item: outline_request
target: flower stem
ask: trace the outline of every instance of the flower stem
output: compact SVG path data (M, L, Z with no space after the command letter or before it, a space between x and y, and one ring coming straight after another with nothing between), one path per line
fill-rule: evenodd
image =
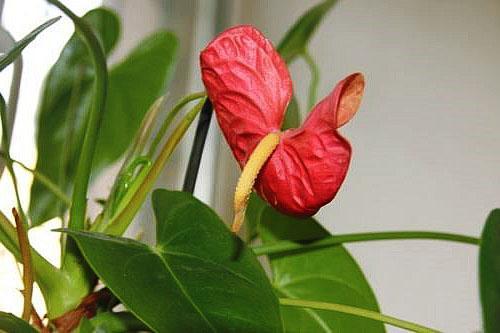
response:
M410 322L381 314L377 312L351 306L341 304L321 302L284 298L280 298L279 301L281 305L322 310L333 311L353 315L378 321L411 331L421 333L438 333L439 331L429 328Z
M213 112L213 107L209 99L207 97L200 114L192 147L184 179L183 187L183 191L193 194L199 169L204 147L210 124Z
M261 255L280 254L288 252L301 252L334 246L345 243L361 242L366 241L389 240L420 239L426 239L450 241L474 245L479 245L480 241L478 238L463 235L447 233L426 231L395 231L391 232L354 233L332 236L318 240L305 243L308 240L298 241L280 241L257 246L253 247L253 250L256 255Z

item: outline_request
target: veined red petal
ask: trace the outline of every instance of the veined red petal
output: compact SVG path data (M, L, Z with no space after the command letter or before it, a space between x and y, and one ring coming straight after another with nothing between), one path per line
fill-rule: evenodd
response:
M283 120L285 111L292 94L292 85L289 73L284 62L267 39L257 30L251 26L237 26L223 32L217 37L202 51L200 56L202 76L208 95L214 106L218 122L229 145L240 166L244 165L257 144L268 132L279 131Z
M310 216L314 214L323 206L333 200L344 180L350 163L351 149L349 142L337 132L337 128L353 116L359 107L364 85L363 75L354 73L338 83L332 93L315 106L301 128L286 131L283 135L280 143L259 174L255 187L260 195L273 206L284 213L297 216Z

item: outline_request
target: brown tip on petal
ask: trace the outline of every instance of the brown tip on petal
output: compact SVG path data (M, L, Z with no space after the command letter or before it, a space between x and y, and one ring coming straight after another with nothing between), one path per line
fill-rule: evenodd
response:
M355 114L359 108L363 94L364 90L365 82L363 74L357 73L346 78L342 91L337 112L337 127L340 127L347 123Z

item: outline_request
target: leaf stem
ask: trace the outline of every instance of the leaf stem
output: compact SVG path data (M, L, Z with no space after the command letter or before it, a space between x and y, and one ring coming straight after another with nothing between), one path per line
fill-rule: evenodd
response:
M317 91L319 84L319 69L314 60L306 49L301 55L304 60L307 64L309 68L311 75L309 88L308 103L308 109L311 110L314 106L316 102L317 98Z
M8 156L4 151L0 151L0 157L4 159L8 162L14 163L18 165L28 172L32 173L33 177L36 179L55 195L63 202L68 206L71 204L71 199L54 183L45 175L34 169L30 168L25 164Z
M351 306L341 304L321 302L284 298L280 298L279 301L281 305L321 310L332 311L353 315L378 321L411 331L421 333L439 333L439 331L410 322L382 314L377 312Z
M280 241L252 247L254 252L258 256L262 255L279 254L296 251L300 252L329 247L345 243L361 242L366 241L389 240L420 239L426 239L450 241L475 245L479 245L480 241L478 238L463 235L447 233L427 231L395 231L391 232L356 233L339 235L332 236L318 240L288 241Z
M100 43L89 25L82 19L76 15L58 0L48 0L48 2L56 6L70 18L73 22L77 31L86 44L92 59L95 70L95 76L92 105L89 114L75 178L68 227L74 230L82 230L85 224L85 220L87 200L87 192L93 159L104 109L107 89L107 67L105 57Z
M5 153L7 157L6 166L11 178L13 184L15 195L18 208L25 223L27 222L27 218L22 207L21 203L19 190L17 178L11 161L10 154L10 138L12 133L9 133L8 131L6 105L5 101L2 95L0 93L0 113L2 132L2 149Z
M31 256L30 245L27 233L23 223L15 208L13 208L12 211L16 225L17 236L20 248L21 255L23 268L23 282L24 288L23 292L24 300L23 308L22 317L25 321L29 321L31 314L32 305L33 283L34 283L33 278L32 263Z
M85 225L87 202L87 194L93 162L106 101L108 74L106 60L101 44L90 26L81 18L76 15L58 0L48 0L48 2L56 6L73 21L75 29L86 45L92 61L95 75L93 89L92 101L86 122L86 126L75 175L72 197L72 202L69 214L68 228L72 230L83 230ZM48 317L58 315L66 312L79 303L82 298L92 290L96 279L95 275L82 256L76 244L73 240L62 237L61 240L63 245L61 270L72 282L64 300L50 299L54 304L54 308Z
M205 101L205 97L190 111L186 115L180 123L175 129L172 134L164 145L157 158L147 172L147 174L137 187L132 196L123 209L106 225L101 227L105 233L113 235L122 235L130 224L138 211L162 170L165 164L191 124L200 111Z
M206 97L205 91L199 92L188 95L182 98L172 109L168 114L150 146L148 156L151 157L153 156L158 146L172 122L175 117L185 105L192 101Z

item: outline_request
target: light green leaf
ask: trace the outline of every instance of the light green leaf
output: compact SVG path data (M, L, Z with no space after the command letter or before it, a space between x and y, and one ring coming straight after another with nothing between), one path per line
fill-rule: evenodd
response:
M273 285L281 297L336 303L358 307L379 312L378 304L369 284L357 263L343 246L335 247L281 255L271 255L270 259L273 276ZM281 309L286 332L385 332L384 327L381 323L358 317L351 316L339 313L318 310L283 307ZM259 229L261 237L264 243L285 240L320 239L330 234L313 219L298 219L281 214L271 207L267 207L261 212Z
M301 55L306 49L309 41L325 15L333 6L337 0L326 0L313 7L303 14L289 30L285 36L279 44L277 49L280 54L287 63L291 62L296 57Z
M71 189L83 137L86 118L90 107L92 91L93 71L85 46L74 34L46 79L42 102L39 112L37 142L38 153L37 170L46 175L67 192ZM148 108L165 89L175 61L175 56L178 42L174 35L165 31L160 31L143 40L121 63L111 69L109 76L107 101L93 166L93 177L106 166L115 161L123 154L133 138ZM119 37L119 21L113 12L101 8L88 13L84 17L93 27L108 55ZM35 226L61 213L62 208L56 197L35 180L31 192L30 215Z
M486 221L482 234L480 243L479 262L480 292L483 314L483 319L484 333L493 333L500 332L500 209L495 209L490 214Z
M101 312L91 319L83 318L80 323L79 327L73 333L113 333L136 332L145 332L150 330L145 325L129 312Z
M153 204L157 221L157 245L149 246L129 239L107 236L102 234L67 231L77 242L85 257L98 275L127 308L156 332L281 332L281 322L278 301L262 268L252 252L239 239L234 237L217 215L208 207L187 193L158 190L153 193Z
M25 321L17 317L10 313L0 312L0 332L13 333L37 333L37 330L32 327Z
M24 48L30 44L38 35L40 33L47 28L56 22L60 19L60 17L56 17L47 21L38 27L23 38L19 41L15 43L14 47L6 53L0 56L0 71L1 71L10 64L15 61L16 58L20 55Z

